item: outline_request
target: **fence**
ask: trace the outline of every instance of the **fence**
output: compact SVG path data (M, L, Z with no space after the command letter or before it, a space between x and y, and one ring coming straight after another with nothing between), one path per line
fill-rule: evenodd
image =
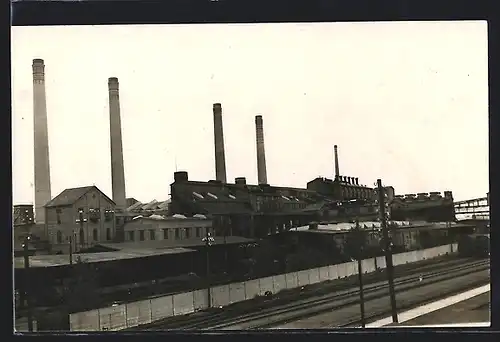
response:
M169 317L191 313L197 310L208 308L208 301L207 290L198 290L190 292L182 293L155 298L83 312L76 313L70 315L70 331L90 331L119 330L149 323ZM219 307L246 300L252 299L269 291L275 293L285 289L291 289L320 282L348 277L357 274L357 261L283 274L210 288L212 306ZM394 266L433 258L457 251L457 244L453 244L416 251L394 254L393 259ZM386 267L385 257L369 258L362 261L363 272L368 273Z

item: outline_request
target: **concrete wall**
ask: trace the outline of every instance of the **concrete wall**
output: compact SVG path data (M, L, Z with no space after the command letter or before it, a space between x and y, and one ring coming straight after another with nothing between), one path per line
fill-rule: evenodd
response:
M70 314L70 330L75 331L89 331L118 330L152 322L168 317L185 314L208 308L208 299L207 290L199 290L191 292L183 293L139 301L122 305L84 312ZM351 262L278 275L215 287L211 288L211 305L215 307L225 306L234 303L255 298L258 295L264 295L268 291L276 293L285 289L291 289L316 283L348 277L357 274L357 261ZM457 243L428 249L397 254L393 255L394 266L437 257L457 250ZM362 260L362 268L364 273L369 273L386 267L384 256Z

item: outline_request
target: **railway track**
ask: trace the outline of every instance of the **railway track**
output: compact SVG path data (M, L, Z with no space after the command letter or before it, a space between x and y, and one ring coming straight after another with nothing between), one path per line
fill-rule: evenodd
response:
M324 284L320 287L314 286L310 292L306 289L298 295L297 291L283 295L279 295L273 300L246 308L242 308L238 307L239 303L221 310L214 312L201 312L180 317L176 317L142 326L128 329L131 330L164 330L179 329L183 330L198 329L204 329L219 325L225 322L229 322L234 321L235 317L255 318L255 312L258 310L260 315L267 311L271 316L280 307L297 307L308 303L308 298L315 297L309 305L314 306L318 301L318 295L326 302L333 300L334 296L332 292L338 293L357 286L357 276L348 278L340 279L330 283ZM444 259L437 262L410 266L410 265L396 266L396 277L410 277L411 281L415 281L415 274L420 274L425 273L432 274L433 272L442 274L443 270L450 270L458 267L463 268L463 264L474 263L474 259ZM376 282L385 281L385 271L383 272L366 274L364 278L367 290L375 285L369 284Z
M315 316L327 312L337 311L344 308L355 307L354 313L356 318L343 319L337 326L350 326L359 321L359 289L350 289L308 300L296 302L281 307L248 314L221 322L214 322L193 327L195 329L225 329L256 329L271 328L275 326ZM437 271L432 271L400 278L395 281L396 292L403 292L420 287L466 276L489 269L489 261L476 261L466 265L451 267ZM364 290L364 297L366 302L382 298L386 299L388 292L387 282L367 285ZM372 314L367 318L374 318L385 313L377 312Z

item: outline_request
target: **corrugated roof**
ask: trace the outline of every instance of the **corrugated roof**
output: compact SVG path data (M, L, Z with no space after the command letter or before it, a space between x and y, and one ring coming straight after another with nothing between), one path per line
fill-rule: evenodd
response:
M156 208L157 206L158 201L154 199L153 200L142 207L142 210L151 210Z
M95 186L86 186L84 187L70 188L66 189L46 204L45 207L54 207L61 206L72 205L88 192L93 189L95 189L105 196L110 202L115 203Z
M145 205L141 202L137 202L135 203L129 207L128 206L127 211L132 211L137 209Z

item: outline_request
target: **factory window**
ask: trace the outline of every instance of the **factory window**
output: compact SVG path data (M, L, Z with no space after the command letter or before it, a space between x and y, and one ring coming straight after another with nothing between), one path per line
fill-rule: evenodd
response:
M106 230L106 240L111 240L111 230L112 229L108 228Z
M179 233L179 229L177 229L179 228L175 229L175 238L176 240L179 239L180 235Z
M98 241L98 231L95 227L93 230L93 241Z
M190 237L190 228L186 228L185 231L186 240L187 239L191 238Z
M166 240L168 239L168 229L164 228L166 229L163 229L163 239Z
M144 230L140 230L139 233L139 239L140 241L144 241L145 239L145 234Z
M136 232L132 231L129 231L128 234L129 241L134 241L135 239L135 235L134 233Z
M150 240L155 240L155 230L151 229L150 231L149 229L150 236Z
M201 228L200 227L196 227L196 237L200 237L201 233Z
M191 193L194 195L192 196L196 196L195 197L200 199L204 199L203 195L200 194L196 192Z
M61 231L57 231L57 243L60 243L58 244L62 243L62 233Z

